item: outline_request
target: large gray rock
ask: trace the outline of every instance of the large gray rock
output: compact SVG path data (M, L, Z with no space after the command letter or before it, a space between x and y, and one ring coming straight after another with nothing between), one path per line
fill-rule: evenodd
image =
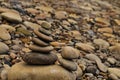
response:
M41 66L32 65L34 66L30 65L32 66L28 65L27 65L23 62L19 62L21 63L18 63L12 66L12 67L8 73L8 80L76 80L74 75L72 75L74 74L70 72L58 65Z

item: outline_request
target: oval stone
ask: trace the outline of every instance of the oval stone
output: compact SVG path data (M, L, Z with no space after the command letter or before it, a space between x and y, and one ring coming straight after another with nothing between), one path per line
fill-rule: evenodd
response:
M58 58L56 54L53 53L45 54L34 52L30 52L32 53L28 53L23 56L23 61L24 61L29 64L39 65L43 65L54 64L56 62L57 58Z
M75 59L79 57L80 53L78 50L72 47L68 46L64 47L63 46L61 54L63 58L68 59Z
M0 54L3 54L8 52L9 50L9 48L5 43L1 42L0 43Z

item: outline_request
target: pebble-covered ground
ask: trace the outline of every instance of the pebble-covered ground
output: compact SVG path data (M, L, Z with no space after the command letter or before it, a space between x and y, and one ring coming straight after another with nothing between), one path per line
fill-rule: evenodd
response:
M103 0L0 0L0 80L120 80L120 11L119 0L115 0L117 4L114 3L113 0L110 0L109 3Z

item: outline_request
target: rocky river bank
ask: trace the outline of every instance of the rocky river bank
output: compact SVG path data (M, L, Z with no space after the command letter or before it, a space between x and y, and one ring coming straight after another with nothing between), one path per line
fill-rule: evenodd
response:
M119 80L120 78L120 9L119 5L114 5L115 3L111 4L112 0L109 4L107 1L99 0L18 0L20 1L14 0L0 0L0 80Z

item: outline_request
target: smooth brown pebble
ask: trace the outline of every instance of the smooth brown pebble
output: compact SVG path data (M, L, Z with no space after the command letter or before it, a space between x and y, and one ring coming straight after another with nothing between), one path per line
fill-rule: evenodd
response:
M63 46L61 54L63 58L68 59L77 59L78 58L80 54L79 50L76 49L72 47L68 46L64 47Z
M62 66L68 70L72 71L76 71L77 69L77 65L76 65L74 61L73 63L73 61L61 58L58 59L58 60L61 65Z

